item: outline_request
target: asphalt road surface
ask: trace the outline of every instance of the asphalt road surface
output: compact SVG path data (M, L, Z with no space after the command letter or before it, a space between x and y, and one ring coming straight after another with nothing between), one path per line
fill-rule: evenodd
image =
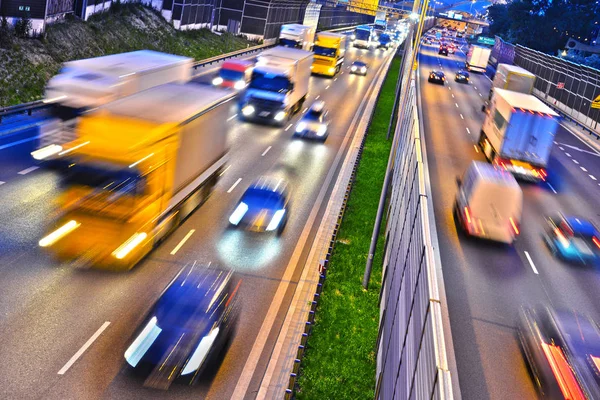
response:
M530 399L536 397L536 392L518 343L515 328L519 306L539 303L582 311L600 322L600 275L594 269L569 265L555 259L544 244L541 236L545 215L560 211L589 218L597 223L600 209L599 193L600 163L599 154L561 126L556 136L548 168L548 183L521 184L524 194L524 205L520 236L513 246L504 246L467 238L457 231L452 214L452 207L457 190L455 178L461 176L472 160L486 160L476 147L484 115L480 109L488 97L491 81L483 74L471 73L471 83L463 84L454 82L454 73L464 66L465 54L461 51L449 56L438 55L437 45L422 45L419 66L424 126L444 281L462 397L467 400L506 399ZM427 76L432 69L442 69L447 76L445 85L427 83Z
M309 250L300 245L305 238L309 244L316 230L304 225L313 209L323 213L325 204L315 204L321 190L331 191L324 183L346 135L351 135L350 126L370 84L390 52L370 52L349 48L343 72L333 79L311 77L307 107L318 98L325 101L333 120L327 141L323 144L290 139L295 125L278 128L242 122L236 117L237 109L232 104L230 120L212 122L230 125L230 164L210 199L158 248L131 272L121 273L74 269L56 262L38 247L46 223L54 208L53 200L59 191L57 178L53 173L37 169L28 155L30 145L18 145L0 151L0 304L0 399L113 399L190 398L227 399L231 398L276 290L287 268L292 268L292 278L261 356L258 360L245 398L253 398L256 394L278 331L292 296L302 263ZM141 380L132 376L125 367L123 355L133 332L156 298L181 267L196 260L231 266L239 272L243 280L240 293L243 304L237 331L221 364L195 387L174 384L167 393L145 389ZM293 187L290 218L282 237L227 229L228 218L243 191L260 175L274 171L287 176ZM367 77L350 75L347 66L359 57L371 64ZM173 251L192 230L196 230L177 251Z

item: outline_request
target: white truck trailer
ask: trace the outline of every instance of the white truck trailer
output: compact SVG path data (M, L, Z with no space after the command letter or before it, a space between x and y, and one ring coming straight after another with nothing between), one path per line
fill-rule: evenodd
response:
M471 45L468 52L465 65L468 71L472 71L485 73L491 52L491 49L483 46Z
M279 42L280 46L302 49L302 50L311 51L314 42L315 34L315 28L309 26L298 24L286 24L281 26L281 29L279 37Z
M283 125L293 114L300 110L307 96L313 58L313 53L302 50L278 46L263 52L258 57L249 86L239 104L242 119Z
M518 178L531 181L541 181L546 179L547 174L546 169L552 146L554 137L559 124L559 115L541 101L532 95L497 88L495 90L480 133L479 144L486 158L494 165L509 171Z
M536 76L522 67L506 64L498 64L495 76L492 82L492 87L490 90L489 99L491 99L494 89L498 88L527 94L531 94L535 81Z

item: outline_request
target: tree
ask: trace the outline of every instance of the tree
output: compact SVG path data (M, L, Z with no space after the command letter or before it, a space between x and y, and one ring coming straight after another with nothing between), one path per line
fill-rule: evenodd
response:
M25 38L29 36L29 32L31 31L32 27L32 23L30 17L29 19L29 15L26 15L18 19L15 25L15 33L17 37Z
M5 15L2 15L0 19L0 47L7 47L11 44L13 35L10 24L9 24L8 20Z

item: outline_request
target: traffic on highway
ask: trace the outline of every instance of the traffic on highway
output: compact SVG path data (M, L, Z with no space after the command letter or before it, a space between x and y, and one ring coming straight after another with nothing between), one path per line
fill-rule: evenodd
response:
M419 57L419 81L427 151L445 292L461 396L466 399L521 399L541 397L555 399L595 399L600 397L600 327L598 257L600 253L600 234L595 221L598 216L598 147L589 144L561 121L560 116L532 94L534 75L520 67L499 64L493 76L487 70L490 48L470 44L439 25L423 35ZM457 51L446 51L454 45Z
M3 341L0 398L178 398L239 399L253 396L260 386L269 359L336 178L367 101L376 94L374 84L386 71L401 36L392 44L389 36L382 48L354 48L345 34L312 31L297 26L282 29L282 43L254 57L230 60L193 77L189 58L142 51L71 62L52 80L48 90L58 105L46 121L35 127L44 140L34 144L28 140L0 148L0 198L3 202L0 253L3 276L0 300ZM302 48L313 40L319 51ZM360 64L360 75L351 68Z

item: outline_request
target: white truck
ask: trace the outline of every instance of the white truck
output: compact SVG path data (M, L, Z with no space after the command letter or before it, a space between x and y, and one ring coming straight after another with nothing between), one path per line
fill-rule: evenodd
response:
M242 119L282 125L294 114L301 109L307 95L313 57L313 53L302 50L279 46L265 51L258 56L257 62L253 71L250 83L239 104Z
M279 42L280 46L302 49L307 51L311 51L314 42L315 32L315 28L309 26L298 24L286 24L281 26L281 29L279 37Z
M559 124L559 115L537 98L532 95L496 88L480 133L479 145L487 159L494 165L509 171L518 178L536 182L545 180L547 175L546 169L552 146L554 137Z
M67 62L55 77L50 79L45 89L45 101L53 103L51 113L54 117L41 126L38 149L52 148L74 139L73 131L76 118L85 112L124 97L167 83L186 83L191 80L193 59L186 57L145 50L131 52Z
M465 65L468 71L472 71L485 73L491 52L491 49L483 46L471 45L468 52Z
M506 64L498 64L495 76L492 82L492 87L489 94L489 99L491 99L494 89L499 88L522 93L531 94L535 82L536 76L522 67Z

